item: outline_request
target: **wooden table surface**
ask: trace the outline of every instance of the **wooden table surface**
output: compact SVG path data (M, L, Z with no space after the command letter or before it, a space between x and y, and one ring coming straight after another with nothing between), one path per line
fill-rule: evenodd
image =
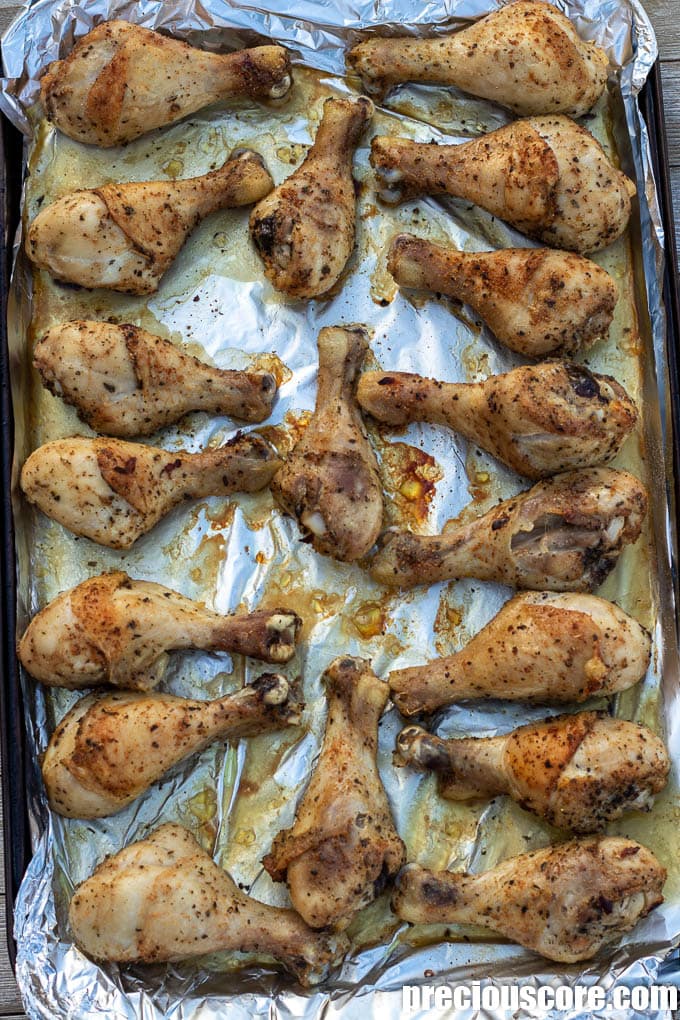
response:
M643 0L643 4L653 22L658 38L662 68L666 121L670 156L676 228L680 237L680 0ZM4 941L5 909L4 886L2 879L2 856L0 852L0 1018L10 1017L14 1020L24 1017L21 1001L9 962ZM0 0L0 32L2 34L21 5Z

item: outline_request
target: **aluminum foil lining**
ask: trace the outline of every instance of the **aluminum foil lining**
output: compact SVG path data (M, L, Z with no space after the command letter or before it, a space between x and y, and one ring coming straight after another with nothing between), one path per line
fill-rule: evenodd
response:
M668 954L680 939L680 867L676 854L679 807L677 771L651 815L630 815L611 829L650 845L669 870L665 904L589 966L556 967L483 931L466 928L441 942L441 929L399 927L384 896L352 923L353 949L339 975L307 992L259 962L221 955L182 965L143 967L96 966L71 944L65 916L72 889L106 856L166 821L183 822L231 875L263 901L286 903L285 889L271 882L259 863L277 830L290 823L322 738L326 708L319 675L337 653L369 656L378 674L456 650L492 617L511 592L499 586L467 581L389 597L361 570L317 556L266 495L208 500L178 509L126 554L100 548L29 510L14 491L19 583L18 627L63 589L107 568L121 567L136 577L160 581L223 612L265 604L291 605L305 618L304 642L288 673L301 676L307 706L302 729L210 749L173 772L137 802L111 819L80 823L47 814L36 758L77 694L44 690L23 677L28 733L36 764L28 793L35 852L16 904L17 976L30 1017L246 1018L400 1016L403 984L449 982L646 984L670 973ZM280 0L151 2L39 0L25 8L3 38L4 80L1 108L27 135L24 225L40 204L78 186L201 173L241 143L261 151L278 183L298 164L314 135L325 96L359 87L344 77L344 51L365 29L434 34L494 9L493 0L453 0L431 3L298 0L294 15L282 13ZM17 239L9 324L16 430L16 472L30 450L50 439L88 431L71 411L39 386L29 364L33 338L57 320L90 317L135 321L225 368L274 363L284 379L267 434L278 440L297 433L315 399L316 337L320 326L361 321L372 331L371 367L410 370L448 380L474 380L520 363L499 347L469 311L437 300L415 301L398 292L385 268L385 249L393 233L405 229L471 250L530 243L484 214L459 202L420 200L389 211L377 203L368 158L369 135L378 132L457 142L508 121L501 109L448 88L405 86L380 108L355 160L360 185L357 252L344 282L328 299L304 305L281 298L266 282L247 235L247 211L216 212L193 234L156 294L146 299L61 287L43 273L32 275ZM606 47L612 66L609 95L584 122L637 181L641 203L629 235L596 258L617 278L621 295L610 339L586 353L588 366L617 376L643 409L642 424L615 463L636 472L651 487L653 510L645 535L600 590L652 629L655 647L649 675L639 687L616 698L615 711L664 731L674 761L680 760L678 668L671 575L676 563L669 505L671 479L666 426L668 385L661 286L663 241L645 127L635 98L657 56L652 27L637 0L557 0L582 35ZM216 106L119 149L97 150L72 142L41 120L37 80L41 71L100 20L120 16L212 49L235 48L269 37L291 48L297 85L288 101L276 107ZM379 767L410 857L432 867L483 869L510 855L549 843L556 834L502 798L482 806L442 803L430 779L393 768L390 755L402 721L392 706L381 722ZM388 520L430 533L471 503L477 513L528 484L441 428L418 424L398 434L372 431L384 475ZM163 688L184 696L217 697L265 669L224 655L175 655ZM546 710L491 703L483 707L455 706L435 718L437 732L491 734L544 715ZM234 422L198 414L150 440L168 448L218 446L234 432Z

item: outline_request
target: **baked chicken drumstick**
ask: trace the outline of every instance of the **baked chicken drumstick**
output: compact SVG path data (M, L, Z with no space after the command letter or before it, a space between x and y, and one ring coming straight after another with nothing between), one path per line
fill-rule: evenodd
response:
M612 377L594 374L582 366L564 362L552 362L531 366L523 366L476 383L446 383L409 373L372 371L361 375L357 389L357 400L361 407L379 421L392 425L401 425L416 421L425 421L448 426L522 475L535 479L570 470L594 466L614 458L636 423L637 411L625 390Z
M373 115L373 103L364 96L355 100L334 98L326 100L314 143L300 167L252 210L250 221L250 231L255 246L264 263L266 276L277 290L297 299L308 299L322 296L337 282L352 252L355 243L356 195L352 171L353 156L365 127Z
M60 723L52 735L42 761L42 773L51 809L62 815L75 818L91 818L111 815L128 805L176 764L218 740L227 741L283 728L299 722L299 706L285 676L266 674L235 693L212 701L195 701L158 693L146 694L121 692L83 697Z
M662 890L667 873L649 849L631 840L618 837L590 837L512 857L482 874L433 872L411 863L399 875L392 907L401 919L417 924L476 924L490 929L551 960L567 963L590 959L607 943L633 928L637 922L663 901Z
M455 86L471 94L498 102L517 114L564 113L577 117L589 111L606 87L609 60L603 50L579 37L570 21L551 4L532 0L521 0L501 8L463 30L429 39L397 38L371 38L355 46L348 54L347 62L360 76L367 91L382 97L391 86L404 82L429 82Z
M255 492L268 485L281 463L273 448L259 436L238 434L224 446L197 453L175 451L114 439L89 439L78 437L50 442L35 450L25 463L21 473L21 487L26 497L44 513L75 533L112 548L127 549L182 500L228 495L235 492Z
M328 715L322 748L309 784L299 804L293 828L279 832L263 864L275 881L286 881L294 908L312 928L346 927L358 910L372 902L404 862L404 846L397 834L376 764L379 719L389 697L389 687L375 676L366 660L338 657L324 673L328 697Z
M581 702L594 695L609 695L628 688L642 679L648 669L651 653L651 639L638 622L615 605L593 595L526 592L510 599L495 617L458 652L422 665L395 670L387 676L392 698L401 713L407 716L431 712L451 703L468 699L522 700L545 703Z
M134 843L102 862L88 879L78 886L70 903L69 922L78 947L95 960L153 963L181 960L219 951L235 951L272 956L305 986L322 981L331 966L340 961L348 947L344 936L311 931L294 911L262 904L240 890L226 872L219 868L188 831L177 824L164 824L146 839Z
M487 252L462 252L407 234L400 234L391 242L387 267L400 286L443 294L468 304L487 324L499 342L517 353L533 359L551 356L571 356L607 335L618 296L614 279L594 262L574 253L542 248L510 248Z
M541 723L526 725L502 736L444 740L415 725L402 730L397 740L397 762L437 773L439 794L446 799L461 801L506 794L525 809L547 820L550 824L579 833L597 832L629 810L651 809L655 795L666 785L670 764L663 742L648 728L597 711L554 717Z
M288 54L280 45L262 46L226 54L217 54L194 48L182 42L122 20L111 20L100 24L78 41L66 60L53 61L41 79L41 98L49 119L68 136L82 142L108 147L128 142L154 129L174 122L216 101L243 96L255 99L279 98L287 93L292 81Z
M288 609L263 610L223 616L213 612L203 605L159 584L130 578L125 572L115 571L91 578L60 594L34 617L19 643L18 654L23 665L31 675L44 684L73 689L106 685L142 691L151 690L161 682L168 664L170 651L193 648L247 655L270 663L283 664L293 657L302 620Z
M586 253L606 247L620 236L629 222L632 197L637 193L633 182L613 166L595 137L565 116L545 116L521 120L459 145L422 143L389 136L376 136L372 142L371 162L380 180L380 198L391 205L419 195L447 195L471 201L529 236L555 247Z
M47 389L78 409L79 416L95 431L123 438L148 435L179 420L192 410L230 416L248 422L261 422L270 415L277 388L276 379L269 373L214 368L185 353L173 343L133 325L80 320L62 323L49 329L38 342L34 350L34 363Z
M319 363L315 411L305 433L273 480L272 493L284 510L297 518L303 528L312 535L313 546L318 552L349 562L364 556L374 544L382 527L383 509L382 488L375 455L366 435L354 394L355 381L368 347L367 332L361 327L324 327L318 335Z
M221 167L202 176L181 180L107 184L95 189L70 192L41 210L30 225L26 242L27 254L33 262L57 279L91 288L99 287L139 295L153 293L189 235L203 218L220 209L250 205L268 193L274 184L258 153L242 149L235 151Z
M589 591L602 583L613 567L624 546L637 540L647 508L647 495L644 486L631 473L604 468L597 468L560 474L500 504L466 524L452 524L440 535L426 536L403 532L386 533L382 547L373 559L370 570L373 579L387 586L405 587L467 577L538 591Z

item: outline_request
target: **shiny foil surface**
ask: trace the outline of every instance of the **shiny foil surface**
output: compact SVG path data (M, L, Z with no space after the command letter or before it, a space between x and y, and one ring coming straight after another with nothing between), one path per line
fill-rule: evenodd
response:
M583 121L637 183L640 201L625 237L594 258L616 278L621 293L610 335L580 357L594 371L614 374L641 408L641 423L614 463L637 474L650 488L652 509L642 536L598 592L640 620L654 635L653 663L644 682L614 699L615 712L662 732L676 765L651 814L631 813L610 828L649 845L669 871L664 904L587 966L556 966L481 929L465 928L408 928L390 914L388 893L358 915L350 927L352 949L342 969L323 985L304 991L264 961L227 954L169 966L96 966L71 943L66 918L71 892L103 858L170 820L186 825L221 865L258 900L285 904L285 886L272 883L260 862L278 831L291 823L323 736L326 703L319 676L339 653L368 657L378 674L456 651L497 612L511 590L470 580L402 593L385 592L362 569L318 556L265 493L193 502L177 508L127 553L108 550L69 533L14 495L19 583L18 631L59 592L109 568L162 583L219 611L288 605L305 619L299 653L283 672L301 677L306 705L301 727L209 749L175 769L128 808L111 818L81 822L48 815L37 764L53 727L80 695L23 680L29 738L36 762L29 798L35 852L16 906L17 976L30 1017L132 1017L207 1020L214 1017L398 1017L402 984L474 981L630 985L652 982L680 935L679 796L680 708L672 574L676 558L667 420L669 396L661 286L663 240L645 127L635 100L657 54L652 28L636 0L558 0L582 36L605 47L612 65L608 94ZM226 4L213 0L38 2L26 7L2 40L5 74L2 108L27 136L23 231L40 206L73 189L114 181L188 177L205 172L238 145L258 150L278 183L299 164L316 131L325 97L358 92L360 82L344 76L344 52L366 30L437 34L496 8L494 0L461 0L415 5L406 0L300 0L289 16L280 0ZM283 297L267 283L247 232L248 210L217 211L194 231L154 295L142 298L57 285L45 272L31 270L18 240L10 303L9 333L16 430L15 477L29 452L50 439L90 432L71 409L44 390L30 364L33 343L49 325L73 318L108 318L142 325L220 367L260 366L274 371L281 385L272 418L258 429L284 450L302 433L314 404L318 330L324 325L364 323L372 338L365 367L412 371L450 381L475 381L523 362L497 344L467 307L399 292L385 266L386 247L401 229L471 251L531 243L465 202L419 199L390 210L379 203L368 158L371 135L378 133L457 142L507 123L505 111L450 88L403 86L379 108L354 158L358 187L357 248L344 277L327 298L304 304ZM71 141L42 119L37 81L42 70L100 20L119 16L211 49L232 49L270 38L291 48L295 85L283 102L219 104L119 148L101 150ZM503 797L484 805L441 801L433 779L392 765L392 749L403 720L390 704L380 725L380 770L409 859L434 868L482 870L509 856L549 844L559 834ZM371 427L386 492L386 522L433 534L467 507L476 515L529 484L441 427L416 424L400 431ZM183 696L213 699L268 669L235 656L175 652L161 689ZM493 703L451 706L433 720L439 735L492 734L547 715L545 707ZM195 414L148 440L172 450L220 446L237 430L231 419Z

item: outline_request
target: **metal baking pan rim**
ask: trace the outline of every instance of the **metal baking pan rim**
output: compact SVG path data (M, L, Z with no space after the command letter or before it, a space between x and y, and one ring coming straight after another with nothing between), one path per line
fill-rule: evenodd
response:
M2 770L4 885L7 908L6 919L7 947L11 965L15 968L16 950L13 927L13 908L23 876L32 855L27 799L27 745L18 662L16 655L16 571L11 491L13 452L13 420L7 328L8 300L14 235L19 221L20 182L16 167L21 165L22 136L4 115L0 113L0 227L3 239L0 255L0 426L0 470L2 482L0 505L0 621L4 632L0 653L0 759ZM665 239L664 301L666 313L666 350L669 366L674 494L674 526L680 531L677 515L680 504L680 318L679 280L660 65L657 59L639 96L640 107L647 125ZM678 968L676 951L670 954L664 967L666 979ZM678 602L678 576L672 578Z

